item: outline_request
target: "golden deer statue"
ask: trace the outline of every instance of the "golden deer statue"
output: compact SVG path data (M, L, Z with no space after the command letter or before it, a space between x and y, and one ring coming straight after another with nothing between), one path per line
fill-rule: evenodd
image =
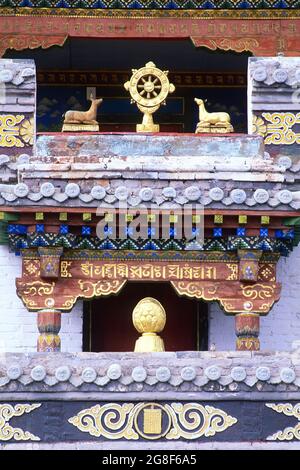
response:
M208 112L205 107L203 99L195 98L194 100L199 107L199 121L196 129L196 133L206 132L223 133L229 132L233 132L233 128L231 124L231 119L229 114L225 112Z
M91 95L90 97L91 105L87 111L69 110L64 114L63 131L81 131L85 130L90 131L99 131L99 125L96 119L98 106L102 103L103 99L101 98L95 98Z

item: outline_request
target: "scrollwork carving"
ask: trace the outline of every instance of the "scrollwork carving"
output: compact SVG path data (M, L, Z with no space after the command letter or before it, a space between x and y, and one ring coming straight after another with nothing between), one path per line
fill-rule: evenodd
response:
M218 294L217 296L218 286L213 284L206 285L200 282L176 281L171 281L171 284L179 295L184 295L189 297L207 300L218 300Z
M237 419L229 415L222 410L207 405L203 406L197 403L191 403L185 404L177 403L173 403L170 405L166 405L168 408L172 417L172 422L173 426L165 438L170 439L177 439L181 438L190 439L196 439L203 436L210 437L214 436L217 432L222 432L237 422Z
M109 295L113 293L115 294L120 291L126 282L126 280L103 280L96 282L79 280L78 282L79 286L82 291L84 298L89 298L102 296Z
M281 441L289 441L295 439L300 441L300 403L293 405L289 403L279 404L270 403L266 403L266 406L271 409L278 413L282 413L287 416L291 416L298 419L298 423L293 427L286 427L282 432L281 430L267 437L267 440L272 441L278 440Z
M265 144L270 145L287 145L300 144L300 133L294 132L293 127L300 123L300 113L284 112L269 113L266 112L261 114L261 117L253 115L253 133L264 137Z
M82 432L86 432L93 436L98 437L102 436L111 440L120 439L133 440L137 440L141 438L149 440L164 438L168 440L173 440L181 438L188 440L193 440L203 436L207 437L211 437L218 433L222 432L236 423L237 419L229 415L225 411L206 405L206 406L196 403L173 403L169 404L147 403L125 403L121 405L116 403L111 403L103 405L97 405L81 411L76 415L67 420Z
M29 413L35 409L40 407L42 404L17 404L13 406L9 404L2 404L0 407L0 441L6 441L11 440L24 441L28 440L39 441L40 438L27 431L24 431L20 428L15 428L9 424L11 418L20 416L25 413Z
M232 50L238 52L242 52L247 51L254 52L259 49L260 45L257 39L253 38L241 38L237 39L233 38L215 38L193 37L192 40L195 46L198 47L202 46L207 48L211 50L215 50L219 49L227 51Z
M259 284L255 284L253 285L249 285L243 286L241 287L242 291L244 297L254 300L258 298L262 300L273 298L276 287L277 287L276 284L269 285Z

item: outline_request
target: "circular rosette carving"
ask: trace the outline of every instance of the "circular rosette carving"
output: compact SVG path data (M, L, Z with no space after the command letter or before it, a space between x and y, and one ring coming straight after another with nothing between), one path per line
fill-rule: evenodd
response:
M13 75L14 75L12 70L6 69L4 69L0 71L0 83L7 83L13 80Z
M32 146L34 141L34 120L35 119L31 118L29 119L25 119L22 123L20 127L19 133L22 139L25 143L26 144Z
M253 79L258 82L262 82L266 80L267 78L267 71L266 67L260 66L258 68L257 66L253 72Z

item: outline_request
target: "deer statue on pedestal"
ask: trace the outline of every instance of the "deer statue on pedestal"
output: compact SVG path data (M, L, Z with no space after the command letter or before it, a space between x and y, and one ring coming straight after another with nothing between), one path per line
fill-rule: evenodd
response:
M207 111L204 104L204 100L197 98L193 99L199 107L199 121L197 125L196 133L205 132L214 132L216 133L233 132L233 128L231 124L231 120L229 114L225 112L213 112L211 113Z
M90 108L86 111L69 110L65 113L64 118L64 124L78 124L95 125L99 125L96 119L97 115L97 110L98 106L102 103L103 99L99 98L95 98L95 100L91 94L90 98L91 104Z

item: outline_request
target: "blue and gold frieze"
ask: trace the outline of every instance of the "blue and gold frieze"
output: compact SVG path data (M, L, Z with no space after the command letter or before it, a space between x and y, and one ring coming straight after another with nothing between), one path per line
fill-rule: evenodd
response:
M149 9L178 10L203 10L214 9L218 10L225 9L236 10L259 9L281 9L298 8L300 4L299 0L61 0L0 0L0 7L10 7L61 8L77 8L100 9L124 9L128 10Z
M201 246L183 239L143 239L135 240L131 238L119 239L112 239L108 238L102 239L92 236L83 236L70 233L64 234L60 234L36 232L27 234L13 233L9 230L8 238L10 247L17 252L23 249L33 248L42 246L47 247L55 247L60 246L67 249L86 250L109 250L107 251L122 250L153 251L173 251L177 252L195 250L200 251L217 251L222 252L231 251L235 251L239 249L261 250L265 252L276 253L287 256L293 248L293 231L289 231L279 236L273 238L266 236L230 236L226 238L221 237L213 238L205 238L204 242Z
M0 442L10 442L21 443L25 441L55 442L106 441L162 441L166 443L173 441L229 441L233 442L266 441L299 441L299 402L267 403L259 400L213 401L138 401L134 402L128 401L119 402L113 401L74 401L57 398L51 401L44 400L30 403L0 403ZM44 417L56 415L56 419L49 420ZM276 414L281 413L284 417L280 420ZM13 423L12 417L20 427Z
M46 0L0 0L1 15L34 16L52 16L85 17L116 18L188 18L211 19L215 18L244 20L253 18L258 19L291 19L300 17L300 0L248 0L244 1L234 0L145 0L134 1L130 0Z

